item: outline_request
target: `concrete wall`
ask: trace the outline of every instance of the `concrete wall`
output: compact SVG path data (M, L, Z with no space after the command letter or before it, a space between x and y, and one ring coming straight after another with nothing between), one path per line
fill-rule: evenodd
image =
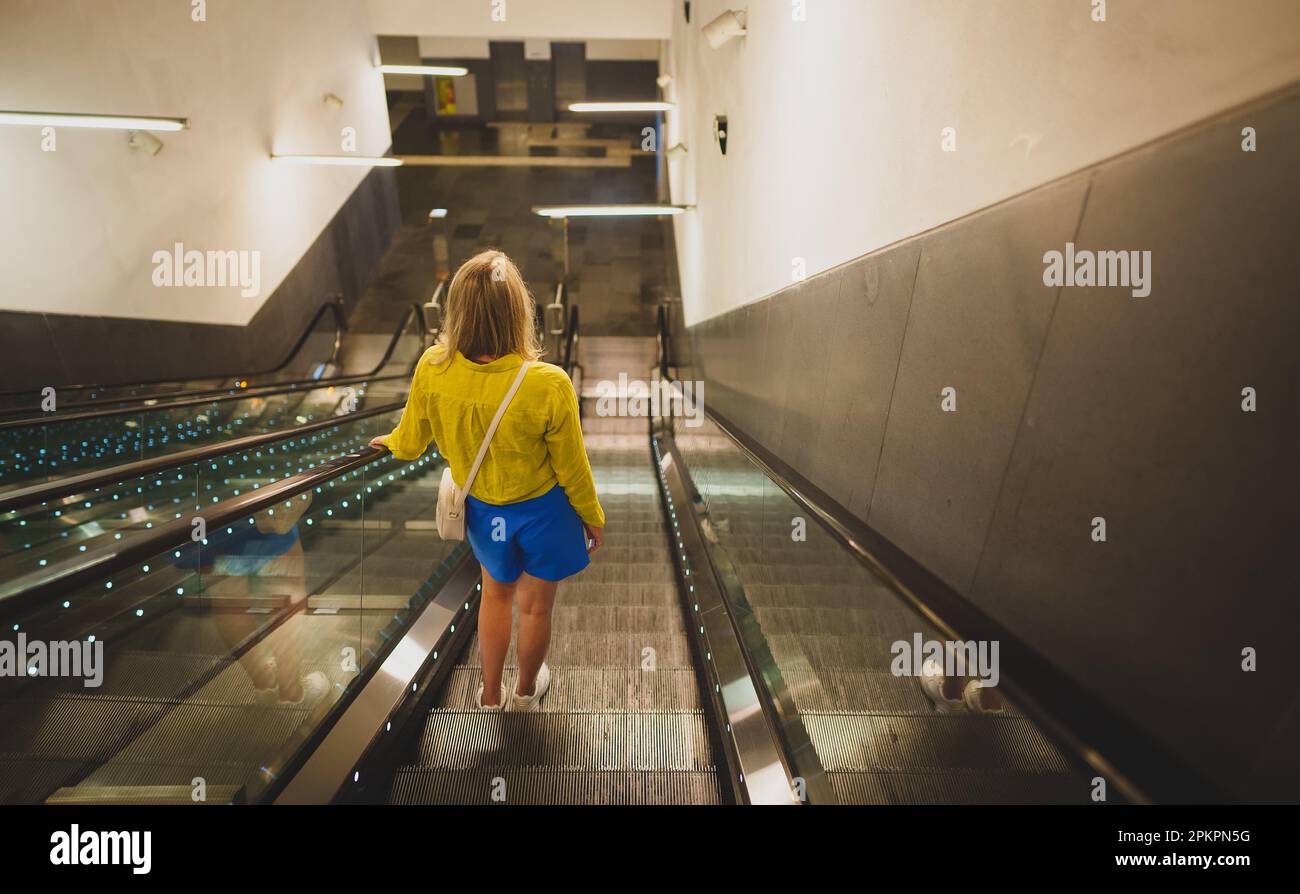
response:
M0 109L184 116L192 121L189 131L159 134L165 147L154 157L129 149L124 131L55 129L54 151L45 151L40 127L0 127L0 189L5 205L0 226L0 321L5 349L0 364L8 387L132 380L263 369L283 356L322 301L336 293L355 301L395 232L399 218L392 173L356 168L287 167L270 162L271 152L341 154L341 127L356 127L358 154L385 154L390 142L382 77L373 69L375 46L364 11L346 0L211 3L205 21L192 21L190 4L158 0L5 0L0 16ZM160 288L154 285L155 255L179 242L187 249L260 252L260 293L245 298L237 287ZM327 91L345 100L341 110L322 102Z
M1300 528L1300 414L1297 409L1300 256L1293 243L1300 224L1300 89L1292 88L910 239L906 239L678 333L689 349L685 375L706 380L706 401L1103 698L1246 799L1293 800L1300 796L1300 705L1289 660L1300 643L1300 573L1293 541ZM1125 289L1045 286L1043 255L1072 241L1082 249L1136 249L1152 251L1152 291L1143 299ZM1245 648L1258 650L1258 671L1240 669ZM1243 128L1257 132L1258 152L1242 152ZM941 398L946 387L956 388L956 412L944 412ZM1243 389L1257 393L1257 411L1243 412ZM1106 542L1092 539L1097 516L1107 520Z
M8 391L64 384L133 382L257 372L271 368L284 358L322 303L334 297L341 298L348 312L358 304L401 224L396 184L393 169L374 169L369 173L247 325L223 325L118 317L0 311L0 378ZM323 340L314 340L307 348L317 360L324 359ZM333 332L330 320L320 332Z
M374 70L375 42L363 10L347 0L208 3L206 21L191 21L190 4L159 0L70 0L58 3L6 0L0 37L0 109L91 112L189 117L190 130L160 135L166 146L156 157L130 150L123 131L57 129L56 151L44 151L40 127L0 127L0 170L6 209L0 220L0 244L22 249L0 253L0 309L235 325L247 325L365 178L366 168L291 167L272 163L270 153L341 154L341 128L355 127L358 154L384 154L390 142L382 77ZM153 284L154 254L179 242L191 249L260 251L261 293L245 298L237 287L159 288ZM344 99L342 110L323 103L326 92Z
M1300 78L1300 5L1291 0L1109 0L1106 22L1093 22L1088 0L875 0L869 2L695 0L689 25L678 2L673 5L672 42L662 66L675 78L666 95L680 104L667 118L666 144L685 143L689 152L670 161L674 200L697 206L678 223L678 250L688 323L694 323L788 287L800 263L811 275L1082 168ZM702 36L702 26L730 7L747 9L749 34L712 51ZM724 159L712 137L713 116L726 114L731 134ZM956 128L956 152L943 152L941 131Z

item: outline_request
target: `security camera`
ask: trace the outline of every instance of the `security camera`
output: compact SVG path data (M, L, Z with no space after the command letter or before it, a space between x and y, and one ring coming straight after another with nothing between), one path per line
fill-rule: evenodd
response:
M150 132L131 129L128 133L128 145L131 149L144 152L151 156L156 156L164 146L163 142Z
M741 16L745 15L743 11L726 11L704 27L703 32L711 47L716 50L734 38L748 34Z

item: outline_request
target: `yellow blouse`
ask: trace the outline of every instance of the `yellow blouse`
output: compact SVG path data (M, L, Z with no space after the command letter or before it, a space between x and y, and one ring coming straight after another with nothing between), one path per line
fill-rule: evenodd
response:
M469 494L494 506L534 499L560 484L581 520L597 528L605 525L582 435L577 395L567 374L555 365L539 362L532 365L500 423ZM447 363L443 346L436 345L425 352L416 369L408 399L399 424L386 439L393 456L407 462L422 456L432 440L446 459L457 482L464 482L489 424L524 361L514 353L482 365L457 354Z

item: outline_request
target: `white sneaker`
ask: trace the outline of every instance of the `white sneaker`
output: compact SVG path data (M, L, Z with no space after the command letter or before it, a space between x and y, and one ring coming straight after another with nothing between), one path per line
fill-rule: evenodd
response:
M973 713L988 714L1003 714L1006 710L1006 703L1004 698L997 692L996 687L986 687L980 680L970 680L963 691L963 701L966 707ZM987 693L982 695L986 689Z
M543 663L536 677L533 694L528 696L520 695L517 691L513 692L511 710L518 712L532 712L538 710L542 699L549 689L550 675L549 667Z
M508 701L507 696L508 690L503 680L500 690L498 704L489 706L483 704L484 685L479 687L476 698L478 709L484 711L504 711Z
M959 712L964 709L965 705L962 699L950 699L944 696L943 691L944 676L942 664L932 658L927 658L923 664L922 673L920 683L924 693L935 705L937 710L941 713Z
M278 687L276 682L277 666L275 657L269 657L261 665L267 679L271 680L271 685L265 688L258 688L250 673L250 679L254 689L254 703L260 705L275 705L278 700Z
M316 671L301 679L301 684L303 691L303 697L296 701L280 700L280 705L309 706L321 700L329 692L331 685L328 677L322 672Z

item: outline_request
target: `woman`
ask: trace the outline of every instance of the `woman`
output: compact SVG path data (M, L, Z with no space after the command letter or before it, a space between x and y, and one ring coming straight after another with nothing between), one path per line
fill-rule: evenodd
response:
M558 582L583 570L590 562L589 553L602 546L604 519L583 442L577 397L566 373L552 364L532 363L498 427L466 501L466 536L482 569L483 587L478 626L484 682L477 695L480 710L502 710L508 705L502 676L511 635L512 601L518 600L520 623L517 645L519 676L508 707L517 711L536 711L550 684L545 660L550 640L551 615ZM500 251L486 251L467 261L455 274L447 294L446 317L440 340L420 359L401 421L394 432L371 441L405 462L420 457L433 439L457 482L465 481L489 424L525 361L536 361L541 353L536 336L534 303L516 266Z

